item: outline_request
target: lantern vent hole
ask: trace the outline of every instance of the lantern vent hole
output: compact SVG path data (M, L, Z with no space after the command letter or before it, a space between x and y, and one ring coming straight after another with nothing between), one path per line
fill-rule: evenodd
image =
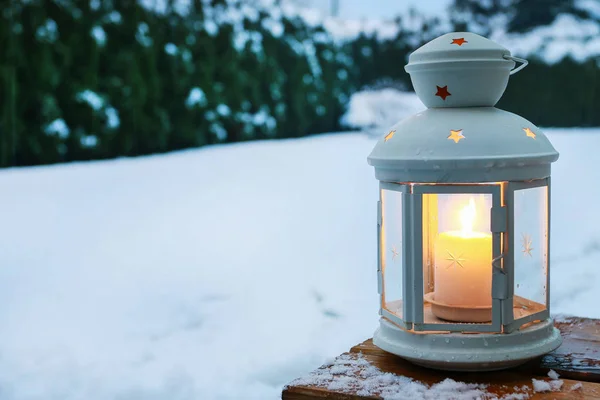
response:
M390 131L386 136L385 134L384 141L386 142L391 139L394 135L396 131L394 130Z
M467 43L469 42L464 39L465 38L456 38L455 40L454 38L450 44L455 44L459 46L462 46L462 44Z
M448 86L447 85L442 87L436 85L436 89L437 89L435 96L437 96L441 98L441 99L445 101L448 96L451 96L451 94L448 90Z
M450 134L447 138L448 140L452 140L456 143L459 143L460 140L465 139L465 137L462 133L463 130L461 129L457 130L450 130Z
M525 132L527 137L529 137L535 140L536 139L536 135L528 126L527 128L523 128L524 132Z

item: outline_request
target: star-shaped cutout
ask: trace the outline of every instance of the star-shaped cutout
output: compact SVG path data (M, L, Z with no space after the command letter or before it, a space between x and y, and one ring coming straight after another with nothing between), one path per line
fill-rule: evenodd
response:
M393 137L396 131L394 130L390 131L384 138L385 143L386 142Z
M536 138L536 134L529 128L523 128L523 129L525 132L527 137L530 137L534 139Z
M469 43L463 38L457 38L452 40L451 44L458 44L456 45L460 46L465 43Z
M446 250L449 256L446 260L451 261L450 262L446 268L447 269L451 267L455 267L455 269L457 265L461 267L462 268L464 268L463 262L467 260L463 258L462 259L462 254L457 257L453 255L450 251Z
M462 133L462 129L458 129L460 130L450 130L450 135L446 138L450 140L454 140L455 143L458 143L460 140L465 138L465 137Z
M399 254L394 245L391 250L392 254L392 259L394 262L396 258Z
M447 97L451 95L452 94L448 92L447 86L441 87L436 85L437 91L435 95L436 96L438 96L442 98L442 100L445 100L446 98Z
M531 251L533 250L532 243L532 241L530 235L524 234L522 236L522 251L523 255L527 255L531 257L532 257Z

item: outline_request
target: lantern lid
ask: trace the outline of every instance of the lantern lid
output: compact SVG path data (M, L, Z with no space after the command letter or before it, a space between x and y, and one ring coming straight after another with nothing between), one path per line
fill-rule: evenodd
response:
M541 130L529 121L515 114L492 107L471 107L469 108L431 108L400 121L382 138L378 141L368 158L369 164L375 167L376 176L379 180L393 182L450 183L495 182L500 181L541 179L550 176L550 164L558 159L558 153Z
M409 57L409 62L404 68L410 75L412 84L417 95L428 108L455 107L493 107L498 101L504 92L508 83L509 76L519 71L527 65L527 61L516 57L512 57L509 50L488 39L473 33L465 32L452 32L435 39L416 50ZM517 61L523 64L514 70Z
M405 68L407 72L411 72L426 64L449 62L498 61L504 61L508 66L510 62L503 57L511 55L510 51L504 47L486 38L476 34L468 32L452 32L439 37L425 44L410 54L408 64Z

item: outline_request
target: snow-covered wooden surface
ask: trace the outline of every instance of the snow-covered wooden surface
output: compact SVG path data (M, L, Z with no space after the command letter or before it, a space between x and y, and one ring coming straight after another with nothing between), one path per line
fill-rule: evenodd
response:
M570 317L558 317L555 324L561 331L564 340L562 346L552 353L515 369L493 372L465 373L430 370L413 365L374 346L371 339L357 345L345 353L304 377L298 378L285 387L281 398L285 400L316 399L428 399L445 400L496 399L500 400L549 399L600 399L600 330L600 320Z

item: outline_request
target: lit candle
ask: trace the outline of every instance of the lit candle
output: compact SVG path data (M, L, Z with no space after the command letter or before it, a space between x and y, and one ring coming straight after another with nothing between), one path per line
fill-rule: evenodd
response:
M438 235L435 245L435 265L434 278L435 282L434 295L436 302L454 306L471 307L491 306L492 258L492 237L490 233L478 232L473 230L477 212L473 198L471 198L468 205L460 210L461 231L442 232Z

